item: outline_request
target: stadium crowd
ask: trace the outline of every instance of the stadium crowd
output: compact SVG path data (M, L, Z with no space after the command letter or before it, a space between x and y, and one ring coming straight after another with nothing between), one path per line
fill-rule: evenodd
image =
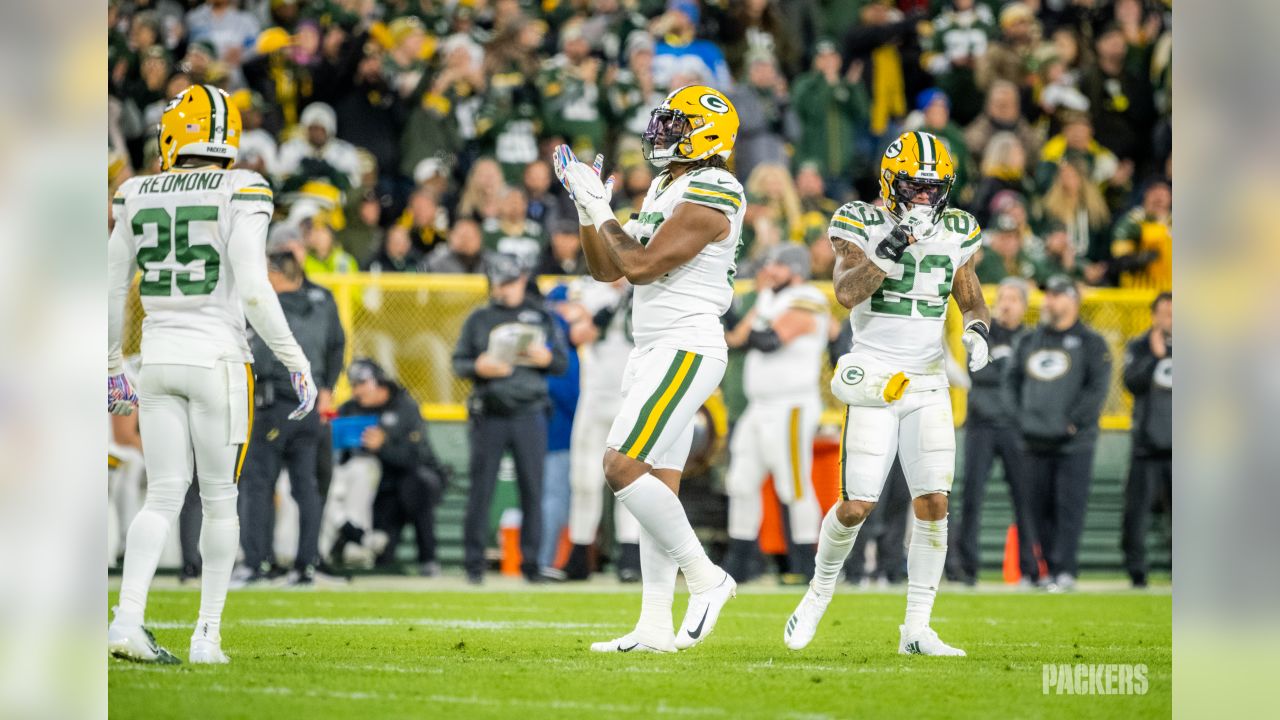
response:
M481 272L491 252L510 252L536 274L576 274L585 271L569 200L552 179L549 148L564 140L583 158L601 152L620 181L614 204L623 218L640 202L652 176L640 153L639 137L651 109L669 90L692 82L723 87L743 119L732 167L748 191L745 259L757 260L780 242L808 245L817 277L829 276L833 262L824 228L842 201L875 198L877 159L887 141L905 129L931 131L945 142L960 166L952 203L972 211L987 230L979 273L985 283L1016 275L1039 283L1060 272L1092 285L1169 289L1171 282L1171 9L1167 0L670 0L312 0L111 0L109 12L110 171L113 187L131 174L156 172L154 128L167 99L192 83L212 83L230 91L245 120L238 165L260 171L276 187L279 223L299 227L305 236L307 272Z
M815 279L829 278L834 260L825 232L833 213L844 201L876 199L880 152L900 131L927 130L947 144L959 167L951 203L972 212L986 230L977 274L985 284L1016 278L1046 288L1063 275L1081 284L1167 291L1172 287L1171 190L1171 8L1168 0L437 0L111 0L109 7L110 190L132 175L158 173L155 127L168 99L194 83L225 87L245 121L237 166L257 170L274 186L277 206L269 249L294 256L304 273L400 272L484 274L499 285L519 276L585 274L575 209L551 173L550 148L565 141L584 159L601 152L618 182L613 204L621 219L637 210L654 175L639 148L648 113L671 89L698 82L724 89L743 120L731 166L747 190L748 206L739 276L750 277L776 247L806 247ZM317 481L309 477L306 531L327 555L350 545L392 558L385 531L413 524L418 535L433 534L430 515L444 472L430 459L434 499L389 497L352 457L381 458L384 436L371 448L361 437ZM350 385L367 389L343 415L401 400L407 393L373 364L348 370ZM362 505L385 493L383 505L332 515L327 475ZM533 580L555 555L555 545L526 542L526 576ZM1146 517L1136 509L1126 523L1125 545L1140 554ZM469 508L468 533L481 544L488 497ZM1168 466L1163 446L1140 470L1155 488ZM438 573L433 538L418 537L423 573ZM570 430L552 419L548 441L563 457ZM400 451L430 454L428 445L406 431ZM546 478L535 491L567 499L567 486ZM1134 582L1145 581L1145 559L1130 564ZM1135 490L1134 506L1150 505L1152 490ZM553 386L539 406L564 405ZM973 577L975 562L953 570L957 580ZM490 487L498 471L496 456L483 472ZM261 557L269 537L245 543ZM481 563L474 549L468 555L469 576ZM529 516L539 499L521 498Z

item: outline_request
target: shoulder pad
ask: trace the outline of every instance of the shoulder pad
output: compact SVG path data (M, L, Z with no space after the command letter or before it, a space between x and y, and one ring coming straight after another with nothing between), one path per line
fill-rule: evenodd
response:
M680 200L705 205L732 215L741 209L745 200L745 194L741 185L733 175L725 170L717 168L704 168L688 174L689 179Z

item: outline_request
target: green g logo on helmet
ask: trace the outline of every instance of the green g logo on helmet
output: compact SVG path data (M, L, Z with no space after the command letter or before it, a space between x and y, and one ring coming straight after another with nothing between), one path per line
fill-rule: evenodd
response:
M842 381L849 385L855 385L861 382L865 378L865 373L861 367L857 366L849 366L842 371L841 377Z

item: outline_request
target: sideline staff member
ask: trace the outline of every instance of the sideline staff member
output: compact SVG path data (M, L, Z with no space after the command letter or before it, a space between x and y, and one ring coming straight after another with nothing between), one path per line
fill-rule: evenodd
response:
M1131 467L1125 491L1122 542L1128 572L1134 587L1146 587L1147 580L1146 536L1153 504L1157 502L1171 511L1172 491L1173 313L1172 294L1166 292L1157 296L1152 305L1152 327L1148 332L1129 343L1124 362L1124 384L1134 396L1132 423L1132 450Z
M1037 533L1050 576L1040 580L1051 590L1072 590L1078 570L1078 554L1091 482L1100 413L1110 385L1111 360L1105 340L1079 320L1080 292L1072 280L1060 274L1047 280L1040 325L1019 340L1007 368L1006 389L1028 449L1031 500Z
M289 372L267 348L264 342L250 330L250 346L253 353L256 379L254 390L255 415L251 438L240 483L241 541L250 575L247 582L264 581L270 577L274 560L274 493L282 466L289 471L291 492L299 511L299 540L292 582L303 585L313 583L319 559L318 542L323 503L317 479L317 455L322 436L321 415L318 411L296 421L287 418L296 405ZM290 328L318 378L327 377L338 369L327 367L328 339L333 335L328 299L305 288L302 266L287 249L268 256L268 276Z
M470 489L464 529L464 563L469 583L478 584L483 581L484 553L490 537L490 510L501 458L509 450L515 463L522 516L520 538L523 575L531 582L541 582L537 560L541 535L541 494L547 439L547 413L549 402L546 376L564 373L568 365L566 343L553 318L541 304L527 297L528 276L513 257L498 254L486 268L490 286L490 304L473 312L464 323L453 357L453 369L459 377L474 382L468 405L470 429Z
M991 361L988 366L971 374L972 385L968 398L968 418L965 425L965 446L959 529L956 541L955 568L959 579L969 585L975 585L980 567L979 531L986 488L996 457L1000 458L1010 493L1018 534L1020 572L1027 583L1037 581L1039 573L1034 551L1036 539L1029 500L1024 443L1011 407L1007 405L1002 380L1016 342L1029 331L1023 321L1028 306L1028 287L1026 281L1017 277L1007 277L999 283L992 313L989 344Z

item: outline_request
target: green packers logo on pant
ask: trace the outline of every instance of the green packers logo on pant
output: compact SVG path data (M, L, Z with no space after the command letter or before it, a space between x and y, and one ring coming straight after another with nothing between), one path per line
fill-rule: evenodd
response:
M855 385L862 381L866 374L860 366L849 366L842 371L841 378L846 384Z

